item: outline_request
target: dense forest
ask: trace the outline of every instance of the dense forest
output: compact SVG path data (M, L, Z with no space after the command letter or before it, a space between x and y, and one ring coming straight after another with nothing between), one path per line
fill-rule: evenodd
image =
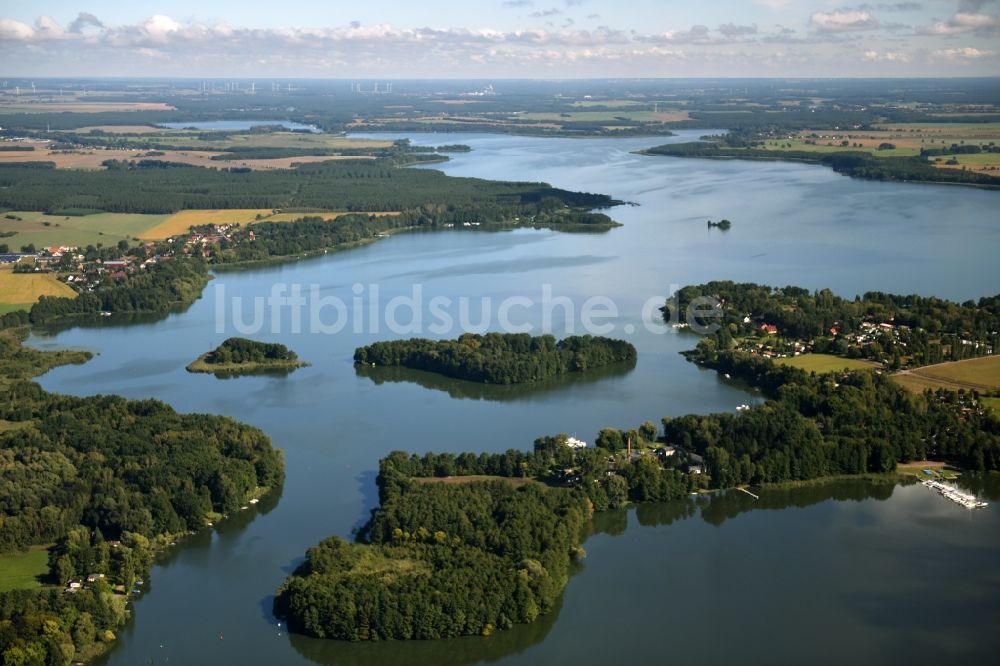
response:
M884 157L861 151L849 151L833 153L796 150L772 150L711 142L693 142L689 143L668 144L646 149L643 154L701 158L796 161L829 166L836 172L853 177L873 180L941 182L974 185L985 187L1000 187L1000 177L974 171L937 168L927 161L926 157Z
M31 382L14 382L5 389L0 408L0 417L10 425L0 437L2 484L0 488L0 553L57 539L78 523L101 533L113 540L130 531L148 537L168 533L182 533L203 527L207 514L234 512L259 489L272 487L281 482L283 467L280 454L271 448L268 438L258 430L223 417L203 415L181 415L158 401L131 401L112 396L80 398L50 394Z
M437 170L400 168L391 160L379 160L302 164L298 168L262 171L213 169L162 162L122 163L102 171L56 169L46 163L13 163L0 165L0 208L57 212L63 210L94 210L129 213L170 213L185 209L253 209L300 208L316 210L344 210L357 212L413 210L430 203L455 208L494 205L515 208L529 216L544 200L555 200L559 205L581 210L604 207L620 203L605 195L572 192L541 183L506 182L448 176Z
M504 480L463 484L424 483L404 478L384 460L379 475L381 505L364 531L367 543L352 544L338 538L329 538L307 551L306 559L285 582L273 602L276 614L287 619L290 630L318 637L351 640L428 639L467 635L483 635L531 621L550 611L567 583L573 559L583 555L578 543L591 510L583 496L530 482L517 487Z
M49 394L27 379L55 364L85 361L88 355L80 352L44 352L20 347L21 336L12 331L0 332L0 492L0 553L13 552L35 544L54 543L49 552L49 586L38 590L16 590L0 594L0 656L5 664L64 664L91 656L114 640L114 632L126 619L124 592L150 569L154 553L174 536L202 528L211 515L235 512L249 499L283 483L283 458L261 431L219 416L178 414L168 406L155 400L132 401L110 395L81 398ZM97 579L72 594L62 590L69 581L86 577Z
M572 372L581 372L617 363L635 363L637 351L629 342L596 336L571 336L557 342L552 335L542 335L490 333L483 335L469 333L454 340L414 339L380 342L356 349L354 357L355 363L379 366L398 366L434 372L459 379L492 384L512 384L538 381Z
M850 300L836 295L827 289L812 292L801 287L789 286L779 288L749 283L716 281L700 285L686 286L670 297L662 310L666 321L685 322L690 313L700 324L720 324L719 331L699 343L698 351L733 350L739 339L749 336L769 337L758 329L762 324L776 326L778 338L809 341L813 346L812 351L885 362L888 367L919 366L992 354L1000 344L1000 294L960 304L938 298L870 292ZM706 307L715 316L700 316L698 310Z

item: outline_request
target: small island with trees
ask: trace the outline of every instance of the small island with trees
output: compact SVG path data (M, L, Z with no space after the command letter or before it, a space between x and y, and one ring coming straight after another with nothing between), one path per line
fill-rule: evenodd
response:
M433 372L454 378L488 384L515 384L539 381L574 372L581 372L619 363L635 363L637 356L634 346L626 341L597 336L571 336L559 341L550 335L488 333L484 335L464 334L456 340L435 340L416 338L405 340L379 342L356 349L354 359L357 365L402 367Z
M708 228L712 228L714 227L719 229L725 231L730 229L732 225L731 221L727 219L723 219L717 222L714 222L710 220L707 223Z
M281 344L259 342L243 338L230 337L214 350L204 354L186 367L189 372L198 372L229 376L278 370L290 371L309 364L298 360L297 354Z

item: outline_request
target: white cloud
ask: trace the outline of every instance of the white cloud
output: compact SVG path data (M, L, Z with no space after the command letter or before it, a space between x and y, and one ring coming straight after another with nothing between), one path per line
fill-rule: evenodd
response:
M710 28L701 24L654 33L601 27L586 29L569 26L525 29L400 27L390 24L365 25L357 22L336 26L249 28L217 22L183 22L162 14L126 25L107 25L94 15L82 13L65 28L48 16L39 17L33 25L10 19L0 19L0 60L25 72L43 72L53 75L232 75L361 76L369 74L394 77L469 76L580 76L763 75L805 75L844 74L842 58L833 52L836 43L851 39L859 69L850 74L870 74L873 66L935 58L935 62L965 71L974 60L980 70L988 67L989 57L975 55L976 50L947 49L947 42L926 46L922 55L900 34L885 51L885 42L865 53L859 31L888 28L860 7L812 14L810 33L781 26L727 23Z
M863 53L863 59L870 62L891 62L906 63L910 61L909 56L901 52L893 51L880 52L875 50L868 50Z
M35 30L26 24L12 19L0 19L0 40L5 41L29 41L35 36Z
M982 50L972 47L964 47L962 48L939 49L933 52L934 56L951 60L976 60L993 56L996 52L988 50Z
M812 27L821 32L846 32L868 30L878 27L878 23L870 12L857 10L839 10L827 13L821 12L813 13L810 18L810 23Z
M970 33L987 34L1000 32L1000 15L982 13L981 11L987 4L986 0L963 0L960 4L957 12L944 22L940 21L919 29L919 33L927 35L946 36Z

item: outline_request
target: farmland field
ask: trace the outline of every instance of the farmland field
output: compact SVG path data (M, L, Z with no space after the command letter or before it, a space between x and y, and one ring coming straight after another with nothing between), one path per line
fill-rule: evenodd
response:
M123 111L161 111L176 110L172 105L160 102L98 102L71 100L66 102L52 101L34 101L30 102L16 101L6 101L0 102L0 114L9 113L32 113L65 112L88 113Z
M878 364L865 360L844 358L832 355L815 353L817 354L805 354L795 357L776 359L776 364L799 368L809 372L815 372L819 374L844 370L860 370L876 368Z
M101 213L84 216L47 215L40 212L11 211L0 215L0 231L15 231L15 235L1 240L13 250L32 243L38 248L62 245L85 247L87 245L101 243L108 245L114 244L123 239L140 237L142 233L164 221L169 215ZM9 219L8 215L22 219Z
M138 237L147 240L160 240L187 232L191 226L210 224L220 224L245 223L254 221L258 215L267 216L274 212L270 209L223 209L219 210L186 210L167 216L158 224L141 232Z
M925 388L943 388L955 390L961 389L987 391L1000 389L1000 357L996 356L987 357L927 366L895 374L893 378L910 390L921 391Z
M583 100L574 102L570 106L581 108L599 107L608 108L625 108L640 105L641 102L630 100Z
M863 151L882 157L918 156L922 148L945 148L955 144L987 146L992 143L1000 143L1000 123L964 124L908 124L882 125L870 130L833 131L827 130L801 130L790 138L768 139L762 147L776 152L789 151L800 151L820 153L854 152ZM940 156L940 161L935 160L935 165L944 168L967 168L977 170L988 170L992 167L1000 167L1000 153L958 154L959 165L955 167L944 164L952 156L948 154ZM892 144L894 148L879 150L881 144Z
M2 269L0 273L0 306L21 306L26 310L42 296L63 296L72 297L76 295L75 291L67 285L57 280L52 274L44 273L33 273L17 274L8 269ZM16 307L12 307L8 309L23 309Z

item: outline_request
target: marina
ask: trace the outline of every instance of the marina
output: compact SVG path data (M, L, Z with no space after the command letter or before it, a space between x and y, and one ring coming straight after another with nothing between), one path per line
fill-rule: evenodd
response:
M969 509L982 508L989 506L987 502L980 501L976 496L962 491L952 486L933 480L925 480L921 483L927 487L937 491L940 495L949 499Z

